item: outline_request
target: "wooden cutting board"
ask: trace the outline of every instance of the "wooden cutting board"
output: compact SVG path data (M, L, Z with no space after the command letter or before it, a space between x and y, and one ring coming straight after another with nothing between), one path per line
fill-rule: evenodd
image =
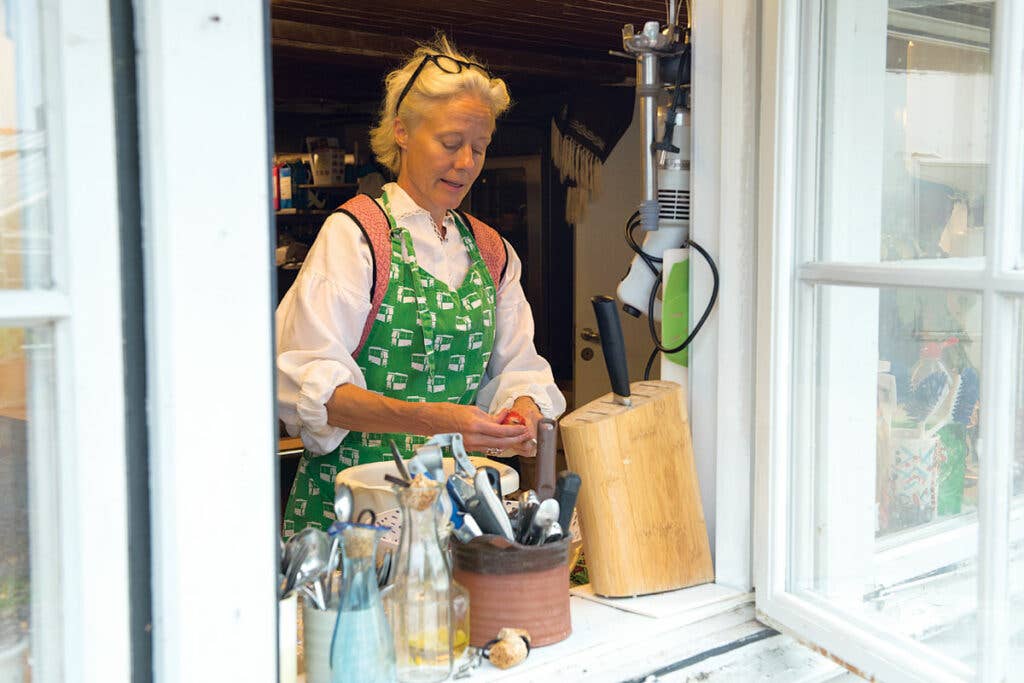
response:
M632 406L619 405L610 393L580 408L561 420L560 427L569 468L580 475L582 482L578 503L586 563L594 593L611 597L633 596L677 589L714 581L714 575L695 464L684 395L678 383L648 380L631 384Z

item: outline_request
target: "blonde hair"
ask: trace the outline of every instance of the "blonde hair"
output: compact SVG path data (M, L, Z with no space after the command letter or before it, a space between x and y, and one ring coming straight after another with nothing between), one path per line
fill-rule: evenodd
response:
M473 94L489 107L495 119L508 109L511 102L505 82L499 78L492 78L474 67L464 67L456 74L447 73L433 64L426 64L417 77L412 87L401 101L401 109L396 114L396 103L421 61L429 55L444 55L461 62L481 63L473 56L466 56L456 50L442 33L430 43L420 46L404 65L390 72L385 79L385 95L381 105L379 123L370 131L371 147L379 162L397 175L400 167L401 151L394 134L394 121L399 118L410 130L419 122L430 105L446 101L462 94Z

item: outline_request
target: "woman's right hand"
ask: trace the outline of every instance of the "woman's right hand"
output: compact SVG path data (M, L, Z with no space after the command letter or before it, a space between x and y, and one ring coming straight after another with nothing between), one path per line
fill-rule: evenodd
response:
M529 427L525 425L501 425L506 410L492 416L477 407L443 402L422 404L430 413L429 421L434 429L433 433L461 433L467 451L484 451L488 449L505 450L519 445L528 434Z

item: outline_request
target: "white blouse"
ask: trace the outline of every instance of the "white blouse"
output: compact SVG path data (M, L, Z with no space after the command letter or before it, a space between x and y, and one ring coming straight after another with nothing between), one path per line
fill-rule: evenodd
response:
M370 247L358 226L346 214L334 213L327 219L313 244L296 279L277 308L276 323L279 415L291 436L300 435L306 448L314 453L328 453L338 446L349 430L328 425L325 404L337 386L347 383L366 389L366 381L353 356L371 307L370 290L374 277ZM507 241L508 260L505 275L497 290L494 347L475 403L490 414L511 406L518 396L531 396L545 417L556 418L564 412L567 403L555 384L549 363L537 353L533 342L534 322L520 282L522 263ZM384 185L396 222L410 231L419 266L454 289L461 285L470 268L470 257L450 213L443 219L448 238L442 243L435 232L429 212L419 207L395 182Z

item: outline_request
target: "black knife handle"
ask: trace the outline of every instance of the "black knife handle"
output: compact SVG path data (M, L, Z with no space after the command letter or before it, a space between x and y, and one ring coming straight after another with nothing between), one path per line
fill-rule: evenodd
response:
M483 466L482 468L486 473L492 489L499 498L502 498L500 474L496 468L489 466Z
M470 514L475 520L482 531L486 534L493 534L504 537L506 536L498 519L494 514L488 504L477 496L474 496L467 501L466 512Z
M559 503L560 511L558 522L564 534L569 534L571 519L581 485L581 478L577 473L567 470L560 473L558 477L554 495L555 500Z
M625 398L630 397L630 387L624 339L616 303L613 298L603 295L593 296L591 300L593 305L601 339L601 345L613 393L618 396Z

